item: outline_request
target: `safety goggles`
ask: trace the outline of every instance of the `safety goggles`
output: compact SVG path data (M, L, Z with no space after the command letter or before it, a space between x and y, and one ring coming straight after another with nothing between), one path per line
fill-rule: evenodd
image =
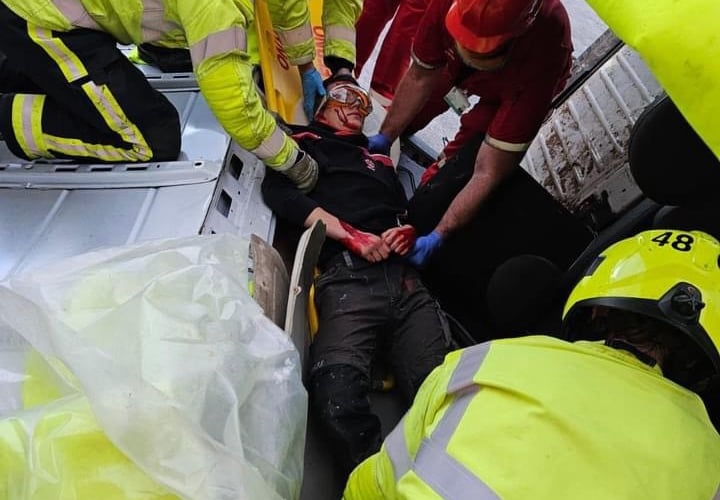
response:
M365 90L357 86L350 83L343 83L332 87L327 91L326 98L328 102L335 102L344 106L357 108L359 112L366 116L371 113L373 108L369 96Z

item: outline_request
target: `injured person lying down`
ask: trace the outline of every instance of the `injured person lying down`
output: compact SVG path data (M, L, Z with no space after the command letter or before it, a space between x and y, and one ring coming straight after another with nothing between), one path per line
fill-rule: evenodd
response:
M326 80L327 93L309 126L291 126L294 140L318 161L319 179L313 190L305 194L286 177L268 169L262 188L265 201L279 217L301 227L310 227L317 219L326 224L328 236L321 251L318 264L321 274L315 279L315 300L319 322L318 332L310 349L309 389L312 407L330 440L340 469L345 474L367 457L379 450L381 442L380 419L371 412L369 396L373 386L373 371L379 357L394 377L400 394L410 403L425 377L441 362L450 348L451 338L445 315L423 284L416 269L405 260L415 241L414 227L402 224L407 201L390 156L369 153L367 137L362 133L364 122L372 108L368 95L352 77L343 75Z

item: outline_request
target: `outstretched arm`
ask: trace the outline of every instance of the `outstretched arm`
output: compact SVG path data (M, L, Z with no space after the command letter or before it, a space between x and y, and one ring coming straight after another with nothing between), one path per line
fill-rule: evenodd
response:
M381 126L380 131L391 143L400 136L429 98L435 86L442 77L442 68L425 69L418 62L413 62L398 85L392 104Z
M483 141L476 156L473 174L469 181L453 200L435 229L443 239L456 230L468 223L494 188L516 167L525 152L510 152L501 150Z
M326 233L328 237L338 241L351 251L356 254L371 262L378 262L387 259L390 254L391 250L388 244L384 242L382 238L376 235L358 230L348 223L339 219L318 206L309 214L304 223L304 227L309 227L317 220L321 220L326 226Z

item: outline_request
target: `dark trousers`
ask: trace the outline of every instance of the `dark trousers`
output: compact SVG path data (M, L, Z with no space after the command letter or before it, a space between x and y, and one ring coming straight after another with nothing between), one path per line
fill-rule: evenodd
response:
M380 356L394 374L399 392L410 402L424 379L444 358L450 347L450 335L444 315L421 281L417 272L398 259L372 264L344 251L339 263L332 265L316 279L316 302L319 319L319 331L311 347L310 393L312 405L335 447L343 468L347 471L378 450L381 442L380 421L370 410L369 394L374 376L372 370Z
M422 271L423 280L438 299L445 310L459 320L478 342L501 336L507 336L509 332L497 328L488 309L486 293L488 283L497 267L512 257L528 254L544 257L563 271L567 269L592 239L592 232L579 220L572 215L526 172L519 165L493 192L484 202L468 223L451 234ZM481 134L468 143L427 183L417 189L408 206L409 221L421 235L432 232L456 196L472 176L476 155L483 138Z
M30 25L0 2L0 50L6 58L0 69L0 130L12 152L17 156L25 159L46 158L67 158L79 161L126 162L176 160L180 151L180 125L177 111L167 98L151 87L144 76L117 48L115 39L106 33L87 29L77 29L67 32L56 32Z

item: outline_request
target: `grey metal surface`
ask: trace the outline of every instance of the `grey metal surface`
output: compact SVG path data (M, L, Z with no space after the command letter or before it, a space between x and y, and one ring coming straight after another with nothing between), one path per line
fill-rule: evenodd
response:
M206 220L201 230L201 234L209 234L230 232L247 236L255 233L267 242L272 244L275 227L275 219L273 213L264 203L260 190L265 171L264 165L254 156L238 146L233 142L227 157L226 166L218 179L218 187L212 199Z
M661 88L639 56L627 46L612 57L545 122L522 162L523 167L572 212L577 213L588 204L606 202L613 214L620 214L639 198L640 192L629 174L626 149L631 129L637 118L646 106L662 93Z
M0 189L0 279L21 271L100 247L119 245L143 240L196 234L203 221L215 183L214 182L161 188L109 189L30 189Z
M198 85L194 73L190 72L170 73L164 73L158 68L148 64L135 64L143 73L153 87L159 90L198 90ZM118 48L127 58L134 49L134 45L128 45L118 44Z
M190 90L164 90L166 95L179 111L182 125L182 152L177 161L136 164L74 164L67 161L30 162L14 157L0 141L0 280L21 271L100 247L119 245L149 239L186 236L201 233L213 199L223 192L232 192L238 208L223 225L213 217L215 232L230 232L248 237L253 231L270 242L274 221L271 213L261 200L259 186L263 174L262 163L233 143L217 122L200 93ZM239 155L250 166L239 180L231 178L225 168L226 160Z

